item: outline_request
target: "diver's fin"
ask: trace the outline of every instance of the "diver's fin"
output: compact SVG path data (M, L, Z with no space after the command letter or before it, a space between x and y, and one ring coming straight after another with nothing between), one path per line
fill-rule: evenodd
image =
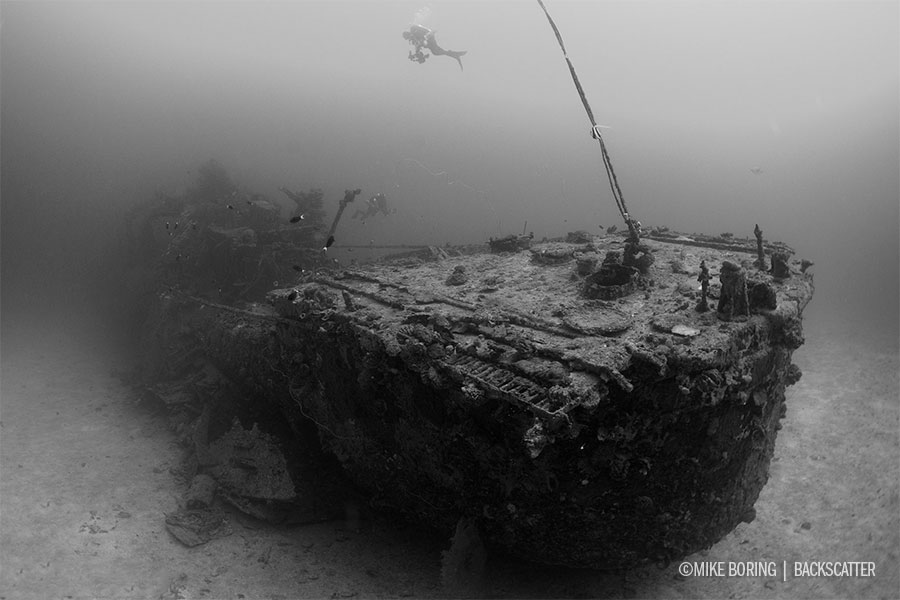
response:
M456 59L462 71L463 69L463 65L461 61L461 57L467 53L467 51L460 51L458 52L454 51L451 55L452 55L452 57Z

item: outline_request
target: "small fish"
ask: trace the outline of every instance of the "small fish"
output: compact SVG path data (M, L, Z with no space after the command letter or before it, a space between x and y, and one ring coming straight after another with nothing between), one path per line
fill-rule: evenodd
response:
M169 230L170 226L170 224L167 220L165 223L166 230Z
M304 270L301 266L294 264L293 266L292 264L292 269L296 271L297 272L302 273L305 271Z
M196 222L192 222L191 225L193 230L196 230L197 228L197 224Z
M227 208L233 210L234 210L234 206L230 204L227 204Z
M293 217L290 219L290 223L296 223L304 219L306 215L302 214L301 215Z
M174 224L174 225L173 229L177 229L179 225L180 224L176 221Z
M248 205L253 205L253 202L249 200L246 201Z
M334 235L330 235L332 236L329 236L323 249L327 249L332 246L335 241Z

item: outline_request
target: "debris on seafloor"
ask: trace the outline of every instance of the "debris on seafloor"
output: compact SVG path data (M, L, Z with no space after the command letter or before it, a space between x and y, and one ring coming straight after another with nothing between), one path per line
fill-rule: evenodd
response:
M231 430L209 445L209 451L214 463L207 470L219 485L219 492L222 497L241 510L257 518L273 521L284 520L296 495L294 484L287 469L287 464L275 438L261 431L255 425L248 431L235 421Z
M175 512L166 514L165 521L166 529L180 542L186 546L193 547L206 543L214 539L231 535L233 530L226 515L220 511L180 509Z

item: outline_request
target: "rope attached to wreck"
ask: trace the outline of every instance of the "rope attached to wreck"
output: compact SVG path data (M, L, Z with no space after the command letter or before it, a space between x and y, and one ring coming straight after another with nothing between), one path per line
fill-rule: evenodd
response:
M601 128L597 123L583 88L572 63L568 56L562 37L554 21L550 15L542 0L536 0L546 16L555 35L566 61L574 83L591 124L591 134L594 139L598 140L601 150L604 165L616 205L628 228L631 236L636 242L639 238L639 223L631 217L626 207L624 198L615 173L608 150L601 134Z

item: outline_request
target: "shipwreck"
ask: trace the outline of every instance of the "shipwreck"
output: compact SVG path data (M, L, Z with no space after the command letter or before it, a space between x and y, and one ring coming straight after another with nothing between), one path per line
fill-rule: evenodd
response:
M391 255L370 264L343 269L321 261L322 249L297 248L273 215L266 231L214 224L234 216L228 207L169 206L189 225L175 242L166 241L162 198L143 220L147 235L160 238L154 277L141 318L141 389L165 403L190 450L194 474L212 474L229 500L261 518L285 519L297 497L324 494L310 460L337 463L373 506L386 508L450 533L462 518L475 523L485 543L542 563L620 569L651 561L666 562L710 546L741 522L753 519L753 504L766 481L779 423L785 412L785 388L801 376L790 355L803 343L801 318L813 291L812 276L784 244L759 245L748 239L647 232L635 253L628 234L596 236L579 233L513 250L491 252L490 246L424 248ZM256 424L266 438L223 449L218 440L244 436ZM276 276L287 284L271 289Z
M813 294L813 276L788 245L765 241L757 224L753 238L671 233L665 226L645 230L628 211L605 144L568 56L568 65L598 142L614 200L627 228L598 235L575 231L563 238L538 241L523 232L480 245L405 248L366 264L340 266L328 256L340 216L361 190L348 190L329 229L325 227L322 191L284 192L297 206L289 220L265 197L240 191L217 163L206 164L194 189L178 197L161 193L131 213L129 286L140 312L135 316L142 355L134 380L144 395L165 407L188 452L184 474L192 511L209 507L215 494L256 517L293 523L329 518L346 481L357 488L371 507L393 511L443 532L475 531L484 544L540 563L621 570L651 562L665 564L712 545L740 523L754 519L754 504L765 483L785 405L785 389L801 377L791 355L803 343L802 315ZM224 525L196 514L167 517L171 532L198 544Z

